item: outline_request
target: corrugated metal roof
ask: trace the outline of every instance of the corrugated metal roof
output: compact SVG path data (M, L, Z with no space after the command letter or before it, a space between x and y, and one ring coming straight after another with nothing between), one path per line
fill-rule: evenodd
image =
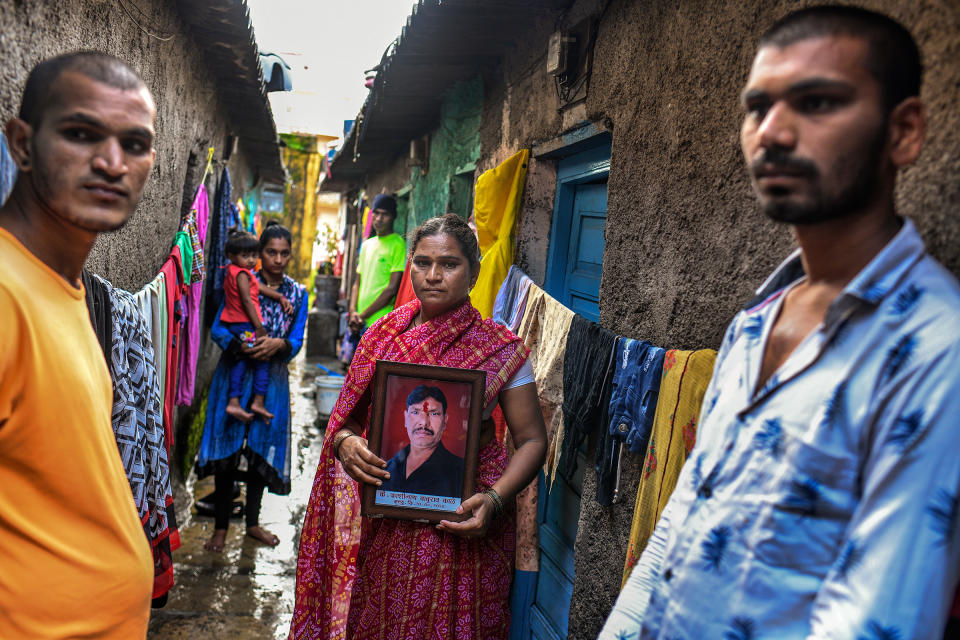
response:
M382 59L373 85L355 124L331 162L331 177L324 180L320 188L332 191L345 191L362 182L366 174L383 167L408 149L409 141L428 132L438 122L444 90L457 81L471 77L481 70L496 65L502 53L522 36L532 19L564 10L572 4L572 0L419 0L394 44Z
M242 146L254 168L265 182L285 183L286 176L281 157L279 139L264 84L258 50L248 9L244 0L176 0L179 13L192 32L216 81L216 89L227 112L231 131L240 138Z

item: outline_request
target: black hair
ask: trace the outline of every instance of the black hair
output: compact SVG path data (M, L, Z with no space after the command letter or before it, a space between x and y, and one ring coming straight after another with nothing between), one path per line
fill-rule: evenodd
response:
M69 71L80 73L96 81L121 90L139 90L147 87L136 71L123 61L111 55L99 51L85 50L59 55L41 62L34 66L27 78L24 88L18 117L35 128L39 125L48 106L53 102L51 98L56 90L56 81L62 73Z
M414 388L407 397L406 402L408 409L411 405L423 402L428 397L437 400L441 405L445 414L447 407L447 400L441 389L435 386L429 386L422 384Z
M456 240L464 256L468 261L472 272L480 268L480 251L476 235L467 223L455 213L447 213L447 214L429 219L411 232L409 236L410 256L414 254L418 243L425 237L443 234L448 234Z
M259 253L260 247L257 238L253 234L241 229L234 228L229 230L228 234L228 238L225 244L224 252L229 255L235 255L243 253Z
M275 220L269 220L260 235L258 248L261 252L271 240L278 238L285 239L292 249L292 235L289 229L288 229Z
M923 70L920 52L911 34L904 26L886 15L855 6L821 5L798 10L777 21L761 36L758 47L771 46L783 48L802 40L830 36L849 36L863 39L867 45L867 68L882 87L886 110L890 110L908 97L919 96Z

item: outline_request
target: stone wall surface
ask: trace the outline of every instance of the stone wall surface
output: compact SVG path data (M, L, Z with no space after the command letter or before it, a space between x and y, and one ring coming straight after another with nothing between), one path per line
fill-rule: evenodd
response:
M0 70L0 117L4 122L17 113L23 85L31 68L41 60L62 53L83 49L99 50L119 57L140 73L154 97L157 106L156 131L156 161L138 207L126 226L117 232L102 235L92 251L87 266L120 287L136 291L155 276L168 252L182 215L190 205L205 164L207 147L216 146L218 160L226 139L228 124L215 89L214 80L195 41L177 14L172 3L161 0L138 1L137 5L147 17L139 16L140 27L113 0L16 0L0 4L0 52L6 62ZM243 161L243 144L230 163L235 194L249 185L251 179ZM207 182L212 197L222 162ZM155 34L174 36L166 42L146 34L140 26Z
M216 147L214 167L205 181L212 202L224 163L221 158L230 126L215 88L214 78L196 42L169 1L139 0L136 4L143 13L138 27L114 0L16 0L0 3L0 53L6 62L0 70L0 119L4 122L17 114L24 82L31 68L41 60L58 54L81 49L101 50L125 61L139 72L156 100L156 162L146 184L141 201L125 227L115 232L101 234L88 259L87 268L111 281L115 286L135 292L155 277L168 253L182 217L192 202L204 171L208 146ZM189 461L184 464L190 424L199 407L199 396L193 407L178 408L173 470L178 514L185 514L189 500L181 481L189 472ZM202 328L196 391L202 396L221 352L207 337L206 328ZM254 184L242 141L229 162L235 200ZM165 42L145 34L141 27L155 34L173 36Z
M584 113L589 120L604 122L613 132L603 277L600 296L601 324L625 336L644 338L669 348L717 348L726 325L743 302L794 246L789 231L766 220L756 207L739 148L739 94L749 70L757 37L774 20L806 3L768 0L683 2L616 0L609 2L580 0L563 16L531 24L526 36L486 78L479 169L489 168L518 149L555 138L569 128L579 105L562 110L543 60L549 33L593 14L600 20ZM917 164L902 173L897 191L897 210L917 222L931 253L957 275L960 269L960 112L956 108L960 84L960 4L933 1L869 1L862 3L901 20L918 38L927 70L922 91L929 115L926 146ZM621 485L623 502L605 509L594 502L595 480L589 471L585 478L576 553L576 577L570 617L569 638L595 638L618 593L641 460L625 454ZM518 262L542 282L552 196L532 167L518 229Z
M470 163L475 162L480 152L480 142L478 132L482 107L483 85L480 77L454 84L445 94L438 128L430 133L429 165L425 174L415 167L411 171L411 215L407 226L411 230L429 218L444 214L447 210L451 178L457 170Z

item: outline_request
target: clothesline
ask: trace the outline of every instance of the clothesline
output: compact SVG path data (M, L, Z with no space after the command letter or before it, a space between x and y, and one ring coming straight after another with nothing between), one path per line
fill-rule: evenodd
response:
M492 318L521 336L528 348L548 435L548 450L544 470L548 492L558 472L570 482L578 465L579 452L588 437L596 434L597 503L609 507L619 496L621 463L624 449L641 458L641 474L624 574L629 575L675 485L684 461L695 443L698 413L712 373L715 350L686 351L655 346L648 341L619 336L572 311L541 289L516 266L511 266L494 300ZM534 482L517 497L517 584L532 583L522 572L538 571L537 526L538 483Z

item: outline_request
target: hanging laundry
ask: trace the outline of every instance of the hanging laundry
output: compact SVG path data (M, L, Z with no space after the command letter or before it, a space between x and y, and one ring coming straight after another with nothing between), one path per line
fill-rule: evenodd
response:
M93 327L105 359L109 361L112 350L112 307L108 290L102 285L101 280L85 269L82 269L81 278L85 293L85 300Z
M163 398L165 393L166 368L165 349L167 342L167 328L168 318L166 302L166 276L160 272L153 280L133 295L135 301L147 324L147 328L151 335L151 343L154 347L155 353L155 366L157 375L160 397Z
M170 479L167 449L164 437L159 390L151 332L137 300L130 293L115 288L103 278L83 271L83 283L88 292L87 301L96 334L109 334L109 351L105 352L113 388L112 424L119 452L141 522L152 549L154 565L154 581L153 596L155 604L168 593L174 582L172 552L180 546Z
M659 393L666 350L652 345L647 341L639 341L623 337L618 343L610 408L609 434L625 442L631 453L642 456L646 451L654 419Z
M578 450L587 438L599 425L602 412L610 401L610 385L597 384L605 379L606 372L612 361L612 354L616 341L616 335L599 325L576 314L571 323L566 343L563 373L563 412L566 431L561 442L561 472L567 480L572 478L578 466Z
M558 445L564 436L563 396L564 390L563 377L567 338L574 313L550 296L536 285L531 283L528 290L526 310L516 333L531 351L530 361L534 371L537 389L547 431L548 449L544 469L548 488L551 484L559 461Z
M189 212L182 222L180 231L188 234L194 258L189 280L191 284L202 282L205 276L204 247L209 210L208 195L204 185L200 185Z
M550 487L555 474L557 461L557 441L563 438L563 375L566 338L574 313L532 283L529 287L526 309L516 332L531 351L528 360L532 366L547 433L548 451L544 467L546 486ZM539 570L538 499L539 493L538 480L534 480L516 496L517 525L516 532L516 564L514 598L511 605L517 610L527 610L531 606L536 584L536 574Z
M372 234L372 216L370 216L371 210L369 206L363 205L361 208L363 209L361 226L362 228L362 240L368 239Z
M172 449L174 443L173 422L174 401L179 361L182 321L182 297L185 290L183 263L179 246L174 246L160 271L164 276L166 295L165 315L167 326L163 391L162 399L163 405L163 422L168 450Z
M663 368L665 350L649 343L628 338L620 338L617 342L611 374L611 398L608 407L608 416L601 422L608 427L601 431L596 450L595 468L597 481L597 502L606 506L612 504L618 487L621 453L624 442L632 454L642 455L646 452L656 408Z
M18 173L18 168L9 150L7 143L5 134L0 130L0 206L4 203L12 190Z
M180 268L181 266L180 278L183 283L189 284L191 280L193 267L193 247L192 242L188 233L181 230L176 233L174 240L173 246L179 248L180 252Z
M494 303L491 317L495 321L506 326L515 332L522 316L522 311L525 307L527 294L532 280L515 265L511 265L506 277L498 292Z
M524 148L493 169L485 172L477 179L474 212L481 255L481 267L477 281L470 294L471 302L484 318L491 317L495 298L513 262L514 254L514 231L520 207L527 173L529 150Z
M696 441L698 420L704 394L711 379L717 351L709 349L696 351L669 350L665 354L661 384L651 436L642 468L622 581L624 585L633 567L639 559L654 528L675 487L682 467Z
M529 285L532 281L516 266L511 265L507 275L497 294L492 317L494 321L504 325L508 325L506 314L515 314L518 296L522 295L524 299L524 304ZM505 442L505 436L507 432L506 420L499 406L494 409L492 417L496 427L496 436L498 441ZM510 320L519 326L520 318L514 319L511 315ZM514 326L510 329L516 333L518 327ZM522 293L518 292L522 287Z
M411 267L411 261L407 260L396 297L394 308L398 308L411 301L417 296L413 289L410 271Z
M199 328L200 322L199 314L205 271L203 247L206 239L209 211L208 194L204 185L200 185L188 214L183 223L183 228L189 236L193 255L192 267L189 280L190 284L187 298L185 314L186 318L180 363L179 380L175 402L180 405L191 405L195 392L196 371L200 344Z
M609 359L600 386L602 390L601 400L601 410L598 416L599 429L595 452L596 501L603 506L612 506L618 488L620 455L622 448L622 441L611 436L609 429L605 428L610 422L611 401L609 399L612 393L614 376L617 368L616 356L618 346L623 339L616 338L612 347ZM605 402L602 397L608 398Z

